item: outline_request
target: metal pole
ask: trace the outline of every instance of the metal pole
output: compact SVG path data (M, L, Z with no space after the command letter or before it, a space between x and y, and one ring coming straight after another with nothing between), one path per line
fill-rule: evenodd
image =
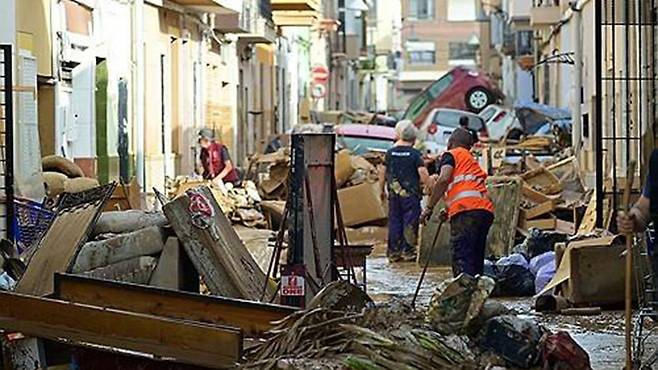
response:
M596 63L595 72L595 128L593 133L593 137L595 148L595 163L596 175L595 179L596 197L596 223L597 227L601 227L603 222L603 213L604 185L603 177L604 173L603 169L602 120L602 101L603 97L602 76L602 64L604 63L602 53L603 44L602 41L602 9L603 5L601 1L595 1L595 28L594 32L595 38L595 44L594 46Z
M582 145L582 124L581 101L582 71L583 50L582 39L582 11L577 7L577 2L572 2L571 7L573 14L571 21L573 29L572 32L573 40L572 40L574 51L574 65L572 83L572 147L577 158L580 158L580 152Z
M3 55L3 62L4 68L3 72L4 82L4 103L5 107L4 112L5 123L4 142L5 157L4 180L6 203L6 221L7 233L6 238L13 242L15 237L14 222L14 181L13 160L14 156L13 141L14 120L13 113L14 106L13 99L13 72L12 49L12 45L1 45L0 50Z

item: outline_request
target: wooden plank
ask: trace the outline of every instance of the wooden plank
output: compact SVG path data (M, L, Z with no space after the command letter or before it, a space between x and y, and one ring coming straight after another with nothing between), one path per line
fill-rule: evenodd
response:
M578 229L578 234L587 234L593 232L596 227L596 204L597 194L595 190L592 194L589 202L585 211L585 213L581 222Z
M164 206L163 210L188 255L201 275L211 292L216 295L254 300L259 300L263 289L268 279L244 245L216 201L210 189L202 186L188 191ZM273 284L268 284L268 296L272 296L274 292Z
M552 200L552 198L534 189L528 184L524 182L523 184L522 193L523 197L532 202L536 204L540 204Z
M180 244L177 238L173 237L169 237L166 242L150 281L149 285L170 289L177 290L182 287L183 271L180 249Z
M556 219L553 215L551 218L542 219L528 220L521 218L519 220L519 226L523 229L528 230L531 228L537 228L543 230L555 230L556 226Z
M94 279L79 276L63 274L55 274L55 296L59 299L80 303L146 314L150 314L166 317L233 326L241 328L247 335L258 335L271 328L271 322L280 320L295 312L296 308L220 297L202 295L147 286Z
M18 282L15 290L20 293L42 296L52 293L53 285L52 275L57 272L64 272L69 269L81 244L85 242L92 229L105 201L114 189L114 184L76 194L63 194L60 200L60 210L38 245L36 251L30 260L25 272ZM89 202L82 202L89 197Z
M560 219L556 219L556 230L569 235L573 235L576 234L576 228L574 223L566 221Z
M551 212L555 211L555 201L550 200L535 206L528 209L521 209L520 212L521 216L527 220L533 219Z
M179 321L155 316L126 312L50 299L5 292L0 292L0 329L18 331L37 337L61 341L71 341L86 345L110 346L174 359L180 362L215 368L226 368L233 367L240 357L242 350L242 334L239 329L187 321Z
M521 176L525 182L529 184L533 189L538 190L546 194L550 195L554 195L559 193L563 190L558 178L554 174L550 172L544 167L540 167L540 168L526 172Z

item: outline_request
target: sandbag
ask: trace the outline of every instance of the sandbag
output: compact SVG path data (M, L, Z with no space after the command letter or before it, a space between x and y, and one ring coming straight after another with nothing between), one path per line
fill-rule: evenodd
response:
M535 280L535 293L537 294L541 292L544 288L553 278L556 272L556 263L554 258L552 261L550 261L545 265L540 268L536 275Z
M555 334L546 335L542 340L540 347L542 365L543 369L579 370L590 370L591 366L589 356L585 350L566 332L562 331Z
M116 211L102 212L94 228L93 236L109 233L116 234L121 234L134 231L152 226L163 226L167 224L168 220L162 212L149 212L141 210L128 210L124 211Z
M69 179L64 182L64 191L68 193L78 193L95 188L101 185L99 183L96 179L84 177L76 177L78 178Z
M48 172L58 172L66 175L67 177L72 178L83 177L84 175L83 171L78 165L71 161L63 157L55 155L50 155L42 158L42 167L43 171Z
M439 285L431 298L427 315L426 320L438 333L447 334L460 333L467 329L472 322L476 321L481 312L483 305L493 289L495 284L491 278L484 276L480 276L476 278L472 277L468 274L462 273L458 277L445 281Z
M46 188L46 195L52 198L57 196L63 193L65 189L64 183L69 179L65 174L59 172L55 172L47 171L42 174L43 178Z
M529 265L529 269L533 275L537 276L538 271L544 266L549 263L553 262L555 265L555 252L551 251L539 255L531 259Z
M496 354L506 361L508 365L523 368L529 368L537 364L540 358L539 346L544 330L531 320L521 318L511 315L495 317L488 320L480 332L477 339L479 346Z

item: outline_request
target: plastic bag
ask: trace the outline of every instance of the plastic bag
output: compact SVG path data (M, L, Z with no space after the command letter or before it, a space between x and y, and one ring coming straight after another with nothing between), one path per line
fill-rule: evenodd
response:
M553 259L539 269L536 275L534 283L535 287L535 293L537 294L542 291L547 284L552 280L556 272L556 264L555 259Z
M529 264L529 268L533 275L537 276L538 272L542 267L551 262L555 263L555 252L551 251L537 256L531 259Z

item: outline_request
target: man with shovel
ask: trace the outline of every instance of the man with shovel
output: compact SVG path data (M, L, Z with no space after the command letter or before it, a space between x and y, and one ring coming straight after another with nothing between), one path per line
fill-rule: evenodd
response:
M430 217L436 205L444 196L451 228L452 267L454 276L458 276L462 272L475 276L483 273L487 235L494 219L493 210L493 204L489 198L485 184L487 176L470 152L473 140L470 132L460 127L454 130L448 141L448 150L441 158L437 167L438 175L432 175L431 192L429 201L421 219L427 221Z

